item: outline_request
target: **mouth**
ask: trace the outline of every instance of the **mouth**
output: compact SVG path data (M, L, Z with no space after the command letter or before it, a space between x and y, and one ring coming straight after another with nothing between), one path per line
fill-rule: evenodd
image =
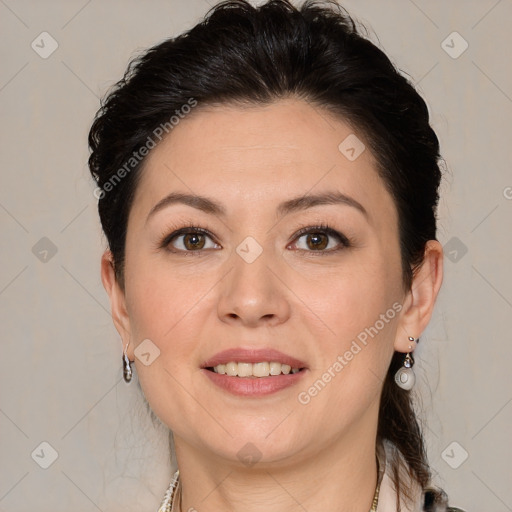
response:
M241 348L228 349L221 352L204 362L201 368L222 375L245 378L262 378L282 375L295 374L307 369L306 364L300 360L274 349L268 348L261 348L257 349Z
M308 371L306 364L298 359L271 348L236 348L222 351L203 363L201 370L212 384L232 394L247 397L259 397L273 394L290 387L298 385Z
M297 386L309 369L303 367L292 369L290 365L274 362L245 363L230 362L225 364L222 363L213 367L207 367L200 369L211 383L216 387L232 395L248 398L254 398L272 395L293 386Z
M205 367L206 370L222 375L226 375L231 377L248 378L262 378L269 377L292 374L295 374L305 370L305 367L296 367L292 368L291 365L281 363L277 361L267 361L252 363L232 361L225 364L219 364L215 366Z

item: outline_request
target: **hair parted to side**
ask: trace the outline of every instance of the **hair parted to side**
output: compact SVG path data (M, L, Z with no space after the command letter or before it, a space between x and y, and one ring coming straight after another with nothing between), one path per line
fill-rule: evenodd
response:
M307 0L298 8L286 0L271 0L257 7L244 0L223 1L211 9L200 23L181 35L164 41L132 60L124 76L108 94L96 116L89 135L90 155L88 166L101 190L145 143L157 127L163 124L192 99L200 106L231 104L262 105L291 97L302 99L348 123L369 148L377 163L377 172L393 198L398 214L404 291L410 290L415 270L422 265L426 241L436 239L436 214L441 176L438 138L430 126L427 105L409 81L394 66L386 55L362 34L363 26L359 28L346 11L333 0ZM388 440L397 448L397 456L391 461L397 494L409 498L409 489L400 484L399 471L403 470L424 488L429 485L431 476L421 430L415 414L411 394L394 385L393 376L403 362L403 354L395 352L383 387L378 424L378 441ZM124 289L124 254L128 216L144 162L143 158L98 200L98 208L102 226L112 253L118 282Z

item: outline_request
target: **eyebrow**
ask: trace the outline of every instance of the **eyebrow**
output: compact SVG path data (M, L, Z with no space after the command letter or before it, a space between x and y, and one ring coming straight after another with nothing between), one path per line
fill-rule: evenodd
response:
M281 203L277 208L277 216L281 217L290 213L305 210L312 207L320 205L346 205L354 208L364 215L367 221L369 216L367 210L355 199L340 192L339 191L314 194L309 194L290 199ZM172 192L157 203L150 211L147 217L146 224L154 214L174 204L184 204L213 215L222 217L226 217L226 210L224 206L215 200L201 195Z

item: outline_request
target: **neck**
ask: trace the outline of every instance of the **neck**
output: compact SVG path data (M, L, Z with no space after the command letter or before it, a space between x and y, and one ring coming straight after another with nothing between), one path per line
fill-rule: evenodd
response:
M182 512L198 510L202 512L212 512L220 510L231 512L242 509L247 512L294 512L301 510L312 512L368 512L372 505L378 478L375 450L375 437L359 431L357 436L343 436L309 458L304 457L299 460L297 456L286 464L266 463L262 460L250 468L231 460L205 455L203 450L198 450L178 437L174 438L176 454L180 470Z

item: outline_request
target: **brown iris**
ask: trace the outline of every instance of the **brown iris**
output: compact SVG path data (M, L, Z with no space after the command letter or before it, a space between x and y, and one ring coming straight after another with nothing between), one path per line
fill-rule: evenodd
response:
M309 233L307 236L307 242L308 248L315 250L321 250L326 248L328 244L328 237L326 234L317 232L318 233ZM312 245L308 242L313 241Z
M203 249L205 242L205 235L198 233L190 233L183 236L183 243L186 248L190 250L194 250Z

